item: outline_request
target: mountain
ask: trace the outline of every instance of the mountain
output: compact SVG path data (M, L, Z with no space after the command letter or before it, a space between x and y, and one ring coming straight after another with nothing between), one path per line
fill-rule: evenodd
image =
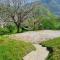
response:
M48 7L50 11L56 15L60 15L60 0L40 0L40 2Z

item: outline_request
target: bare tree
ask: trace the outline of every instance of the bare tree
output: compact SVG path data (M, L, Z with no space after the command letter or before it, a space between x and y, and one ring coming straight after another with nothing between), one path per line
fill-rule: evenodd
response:
M32 10L33 9L33 6L32 7L26 7L26 6L28 3L27 3L27 0L7 0L2 4L2 7L0 7L0 12L1 12L0 14L2 13L2 14L6 19L4 19L6 21L7 19L11 19L15 24L17 28L17 33L19 33L19 28L21 27L21 24L27 18L28 15ZM3 13L2 12L3 12Z

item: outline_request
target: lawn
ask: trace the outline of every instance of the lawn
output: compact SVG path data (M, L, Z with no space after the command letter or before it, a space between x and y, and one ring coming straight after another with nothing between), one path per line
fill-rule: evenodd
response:
M33 50L35 50L35 48L31 43L20 41L12 40L6 37L0 37L0 60L23 60L23 57L27 54Z
M60 38L55 38L55 39L47 41L41 43L42 45L47 47L50 51L50 53L47 59L48 60L60 60Z

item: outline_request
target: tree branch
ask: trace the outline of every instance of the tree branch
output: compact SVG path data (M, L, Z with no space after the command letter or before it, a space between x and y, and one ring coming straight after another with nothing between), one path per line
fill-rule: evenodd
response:
M32 7L31 9L27 10L26 11L22 13L22 19L24 19L24 17L28 15L33 9Z

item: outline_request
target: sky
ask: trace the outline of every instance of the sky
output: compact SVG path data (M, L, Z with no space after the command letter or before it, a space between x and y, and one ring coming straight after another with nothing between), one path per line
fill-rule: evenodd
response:
M28 0L28 2L31 2L33 0Z
M32 2L36 0L34 0L25 0L28 2ZM0 0L0 2L4 2L8 0Z

